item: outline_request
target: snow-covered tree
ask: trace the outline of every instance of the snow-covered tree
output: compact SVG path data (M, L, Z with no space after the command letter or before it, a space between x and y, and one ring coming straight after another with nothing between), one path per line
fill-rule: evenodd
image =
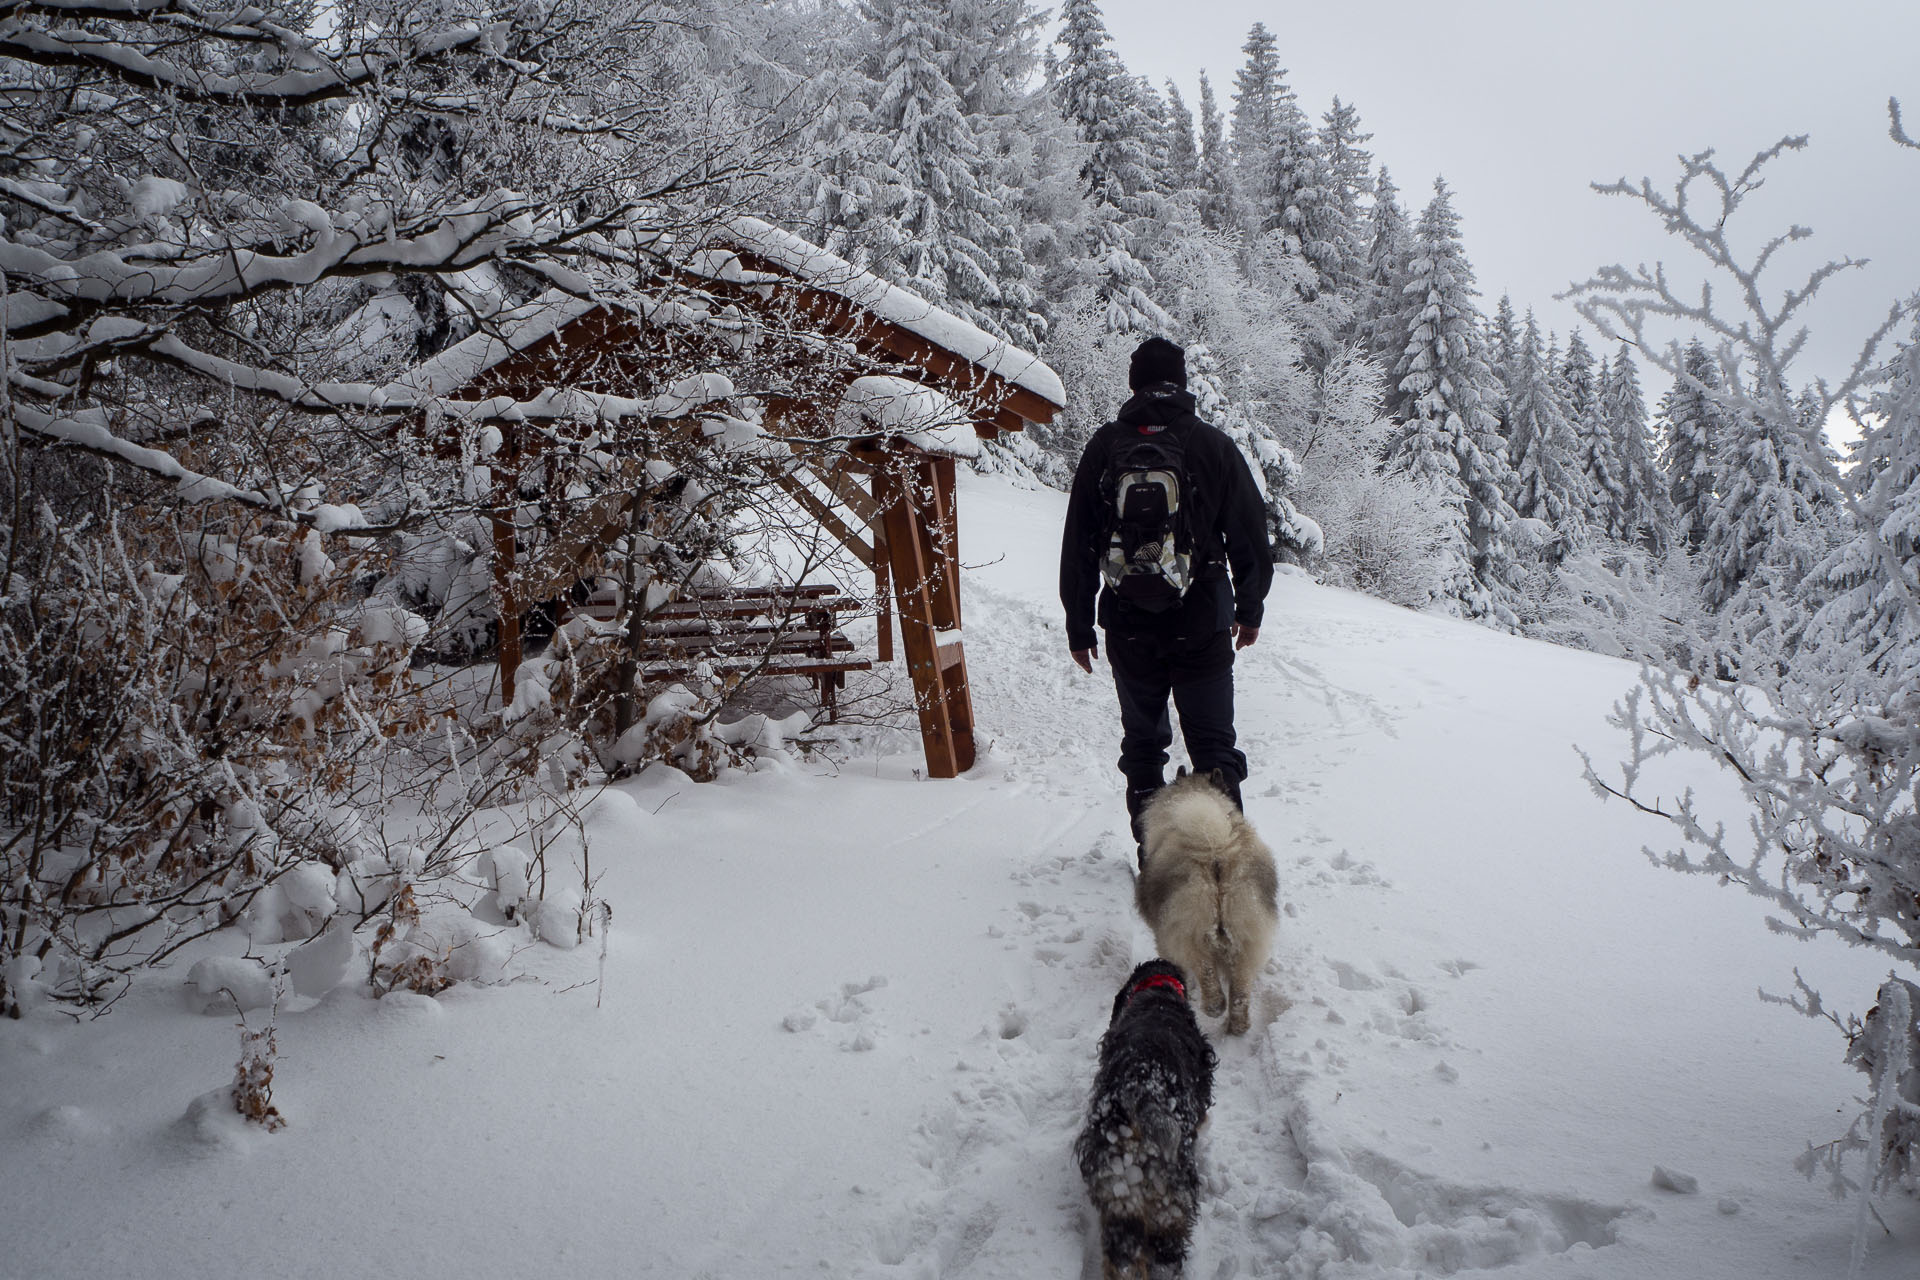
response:
M1230 142L1239 186L1251 207L1262 208L1260 196L1271 188L1270 165L1274 156L1284 72L1278 61L1275 38L1263 23L1255 22L1242 49L1246 61L1235 74Z
M1217 232L1237 225L1239 216L1234 189L1232 158L1226 138L1224 121L1209 79L1203 71L1200 78L1199 155L1200 213L1204 227Z
M952 16L929 0L863 0L863 10L876 27L881 60L870 126L888 141L884 167L892 185L882 200L895 247L890 261L878 265L879 272L998 335L1032 341L1031 296L1023 291L1009 300L1007 286L1024 284L1012 216L977 141L960 96L947 72L944 45ZM975 52L968 64L984 60Z
M1109 46L1112 40L1095 0L1069 0L1063 7L1063 26L1056 41L1064 50L1053 88L1061 110L1088 146L1081 175L1091 202L1091 237L1086 255L1098 277L1097 294L1107 327L1114 332L1155 333L1167 329L1166 313L1153 298L1153 277L1137 251L1149 233L1155 181L1151 168L1152 121L1141 105L1139 88Z
M1505 495L1514 489L1511 470L1491 407L1499 393L1483 352L1484 321L1474 302L1473 275L1460 239L1459 222L1443 180L1436 180L1435 193L1416 229L1401 324L1410 337L1396 369L1400 389L1409 399L1408 420L1388 446L1385 462L1392 471L1434 485L1443 496L1455 522L1443 584L1446 601L1467 616L1511 627L1519 620L1514 608L1515 514Z
M412 660L472 621L409 592L437 574L436 548L483 566L490 551L525 545L519 573L479 592L493 615L519 615L559 564L556 531L609 493L641 496L663 557L712 539L683 528L727 481L719 466L664 493L671 452L714 453L684 417L732 394L717 357L753 386L777 386L743 319L674 296L670 261L764 161L709 69L698 0L673 24L642 3L396 6L265 4L220 10L109 0L82 13L52 5L11 10L0 43L11 108L0 200L5 339L0 345L0 486L17 504L0 531L0 740L37 746L0 753L0 1013L18 1016L30 996L109 1001L135 973L214 930L238 924L259 947L352 930L384 913L397 954L428 885L458 869L466 808L539 778L574 776L586 757L517 733L511 708L459 724ZM483 327L498 336L532 311L631 304L687 340L648 368L639 397L552 388L465 414L437 382L397 379L423 352ZM472 773L447 796L424 803L450 757ZM546 475L513 472L533 444L548 444ZM389 810L409 814L405 832L384 826Z
M1336 243L1335 265L1332 282L1334 287L1350 293L1364 280L1369 247L1365 241L1364 204L1373 191L1372 154L1363 147L1374 135L1362 130L1357 109L1335 97L1329 111L1323 116L1319 140L1327 169L1329 194L1328 222Z
M1677 324L1711 336L1722 377L1711 396L1737 425L1715 471L1741 490L1720 498L1729 518L1708 529L1706 549L1726 600L1745 572L1789 578L1815 520L1807 507L1830 500L1848 509L1856 547L1825 562L1838 576L1806 575L1813 599L1839 585L1826 626L1805 626L1809 597L1776 596L1775 606L1801 615L1759 630L1743 629L1689 667L1652 667L1614 716L1632 745L1615 778L1588 765L1590 783L1674 824L1686 846L1664 857L1665 865L1737 885L1768 902L1774 927L1801 939L1830 938L1878 952L1912 975L1920 966L1920 719L1910 667L1889 659L1887 632L1861 621L1881 607L1920 617L1920 581L1897 512L1911 486L1841 476L1819 435L1828 414L1876 387L1887 415L1873 445L1892 463L1913 433L1911 345L1885 362L1887 343L1914 323L1911 305L1893 307L1844 378L1816 384L1812 412L1799 411L1784 392L1805 337L1801 319L1832 275L1864 264L1835 261L1782 288L1773 281L1780 247L1809 233L1795 227L1747 255L1732 246L1747 199L1781 157L1806 145L1790 137L1731 174L1707 152L1685 160L1672 190L1623 183L1607 189L1639 201L1703 260L1719 289L1677 292L1665 268L1605 268L1580 289L1583 312L1605 331L1614 326L1676 378L1676 390L1708 391L1705 379L1691 371L1698 350L1652 340L1654 325ZM1837 1192L1913 1187L1920 1139L1920 1075L1912 981L1895 973L1872 995L1877 1007L1843 1018L1805 984L1781 1002L1832 1022L1848 1036L1847 1059L1870 1076L1870 1103L1847 1137L1803 1154L1799 1166L1811 1176L1825 1168ZM1701 810L1691 790L1674 798L1657 796L1645 768L1674 752L1697 753L1726 767L1748 804L1747 821L1728 825ZM1864 1195L1855 1228L1854 1270L1863 1258L1870 1225ZM1756 545L1744 535L1771 523L1788 545L1778 550ZM1867 1177L1844 1178L1841 1161L1855 1150L1866 1152ZM1744 311L1728 316L1715 307L1719 297L1739 298ZM1890 104L1895 141L1914 147L1901 128L1897 104Z
M1739 604L1739 612L1754 611L1796 595L1804 578L1828 554L1828 480L1808 452L1822 446L1807 436L1783 388L1755 389L1749 394L1766 408L1732 414L1729 434L1715 454L1714 489L1717 497L1701 549L1705 602L1715 611Z
M1529 311L1519 345L1517 359L1507 393L1507 448L1513 468L1512 506L1517 515L1544 523L1556 536L1551 558L1560 558L1586 540L1586 483L1578 468L1577 443L1553 384L1537 322Z
M1193 115L1176 85L1169 81L1167 85L1168 122L1167 185L1171 191L1190 191L1197 189L1200 183L1200 154Z
M1606 424L1611 447L1608 456L1617 468L1618 498L1609 504L1605 513L1606 530L1611 537L1623 542L1640 542L1657 554L1665 549L1669 521L1665 487L1657 463L1637 368L1627 344L1622 343L1611 363L1601 394L1601 412Z
M1404 291L1412 261L1413 233L1388 171L1383 165L1379 170L1366 228L1366 276L1360 287L1356 318L1371 358L1384 369L1394 368L1405 350L1410 335L1404 327ZM1408 415L1408 397L1390 385L1387 407L1391 417L1404 421Z
M1661 432L1660 461L1668 504L1673 516L1676 539L1690 551L1696 552L1704 545L1717 500L1714 492L1715 454L1730 432L1727 415L1715 394L1721 387L1718 365L1697 337L1685 348L1672 388L1662 396L1659 414Z

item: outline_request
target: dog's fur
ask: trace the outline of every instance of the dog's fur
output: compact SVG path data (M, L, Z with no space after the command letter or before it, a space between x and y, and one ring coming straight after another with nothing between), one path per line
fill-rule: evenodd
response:
M1195 1154L1196 1134L1211 1104L1215 1054L1198 1025L1184 991L1185 979L1176 965L1156 958L1138 966L1115 998L1109 1026L1100 1043L1099 1064L1085 1125L1073 1149L1090 1197L1099 1214L1105 1280L1156 1280L1181 1274L1198 1205L1199 1180Z
M1135 885L1137 909L1153 931L1159 953L1193 976L1207 1015L1227 1014L1226 1033L1234 1036L1248 1031L1252 985L1269 954L1278 919L1276 870L1272 854L1213 777L1185 772L1151 799L1144 813L1144 867Z

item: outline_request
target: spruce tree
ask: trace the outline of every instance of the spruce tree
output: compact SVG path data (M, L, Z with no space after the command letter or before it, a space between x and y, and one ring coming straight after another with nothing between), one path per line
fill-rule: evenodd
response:
M1699 339L1692 340L1682 356L1682 374L1661 400L1659 415L1661 446L1659 461L1676 538L1690 554L1698 553L1704 544L1716 504L1714 484L1716 454L1728 432L1725 413L1714 394L1721 386L1717 364Z
M1065 50L1053 83L1060 109L1089 146L1082 175L1090 202L1090 233L1086 256L1099 282L1097 291L1109 332L1163 332L1169 325L1167 314L1152 299L1153 277L1136 254L1136 247L1151 231L1153 175L1150 170L1152 123L1140 104L1138 87L1109 47L1111 38L1095 0L1066 0L1062 30L1056 41Z
M1337 249L1333 285L1350 294L1364 278L1368 255L1365 237L1363 204L1372 191L1372 155L1363 147L1373 136L1362 130L1357 110L1336 97L1323 119L1319 139L1327 170L1329 195L1328 213Z
M1850 666L1853 654L1864 658L1865 673L1888 679L1908 689L1920 688L1920 318L1899 348L1886 382L1874 396L1846 478L1861 517L1814 576L1821 599L1807 634L1809 644L1835 649Z
M895 182L894 207L888 211L898 227L898 267L886 275L969 319L995 329L1002 300L992 243L1008 224L986 180L986 165L962 109L960 97L947 78L940 49L943 14L933 0L864 0L863 10L878 28L881 53L879 93L872 112L876 129L892 141L886 160Z
M1791 599L1811 569L1828 555L1824 489L1784 389L1754 391L1759 410L1750 409L1729 415L1730 431L1714 455L1714 489L1717 495L1701 549L1704 599L1709 608L1756 615L1771 602Z
M1167 87L1167 134L1168 140L1166 186L1169 191L1195 191L1200 185L1200 155L1195 133L1195 121L1176 85L1169 80Z
M1512 507L1519 516L1543 521L1559 534L1562 553L1584 543L1586 528L1586 487L1576 466L1576 442L1551 376L1537 323L1530 311L1521 334L1509 389L1507 446L1513 469Z
M1203 225L1212 230L1223 230L1237 225L1238 217L1231 156L1225 135L1224 124L1209 78L1203 71L1200 78L1199 150L1200 154L1200 212Z
M1608 360L1602 357L1597 374L1587 374L1593 358L1577 328L1570 339L1567 360L1575 464L1585 481L1585 515L1591 528L1610 537L1621 537L1621 526L1628 503L1623 466L1618 456L1613 427L1606 404L1608 387L1614 376Z
M1367 249L1366 274L1356 309L1356 321L1369 355L1381 369L1394 369L1405 350L1411 334L1404 328L1404 291L1411 267L1413 235L1388 171L1383 165L1378 172L1366 233ZM1389 417L1404 422L1409 416L1410 396L1390 385L1386 408Z
M1410 418L1388 445L1384 463L1389 470L1433 484L1449 510L1453 528L1442 585L1450 604L1468 617L1483 618L1503 626L1516 627L1513 510L1505 495L1513 487L1511 469L1490 406L1498 393L1484 354L1483 320L1474 303L1473 275L1460 240L1458 218L1443 180L1436 180L1435 193L1416 228L1401 323L1410 337L1396 369L1400 390L1408 397Z
M1277 102L1283 70L1279 65L1273 35L1263 23L1255 22L1242 49L1246 59L1234 81L1231 145L1239 190L1252 195L1269 191L1271 184L1270 170L1276 138Z
M1618 470L1620 504L1606 514L1609 535L1625 542L1637 542L1657 553L1665 550L1669 520L1665 487L1657 462L1644 398L1630 347L1624 341L1612 361L1609 377L1602 389L1602 411L1611 443L1611 455Z

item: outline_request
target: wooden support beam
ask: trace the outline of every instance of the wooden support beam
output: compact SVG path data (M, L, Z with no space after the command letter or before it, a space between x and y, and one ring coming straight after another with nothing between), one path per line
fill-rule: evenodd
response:
M498 606L497 659L502 695L501 708L510 706L514 698L516 673L522 659L518 593L516 587L516 530L514 520L514 505L517 498L517 484L510 473L499 488L500 499L506 513L491 516L494 542L494 581Z
M783 469L770 469L775 482L791 496L849 551L864 564L873 566L875 553L874 548L851 529L827 503L811 490L803 478Z
M885 516L893 562L891 566L899 612L901 637L914 694L929 777L953 778L960 772L947 699L940 672L929 588L929 567L923 554L925 543L920 527L921 513L907 477L897 477L893 490L895 497Z
M927 518L924 523L928 539L928 557L932 572L936 625L942 630L958 630L961 626L961 617L957 519L955 509L955 463L951 456L934 456L919 467L923 498L927 503Z
M970 696L966 683L964 660L957 645L940 646L938 617L957 615L955 591L944 605L936 607L936 596L944 593L945 567L940 563L930 522L934 519L932 495L939 487L930 470L933 460L917 450L901 450L885 482L889 499L884 516L895 597L899 611L901 636L914 689L930 777L952 778L971 766L975 757Z
M873 494L876 504L876 517L870 525L875 551L873 564L877 615L877 656L881 662L891 662L894 658L891 588L892 547L887 534L887 523L883 514L895 499L886 471L882 470L872 473Z

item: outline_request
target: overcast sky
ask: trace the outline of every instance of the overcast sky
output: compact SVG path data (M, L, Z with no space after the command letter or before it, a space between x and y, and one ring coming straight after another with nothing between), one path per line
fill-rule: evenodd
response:
M1416 216L1441 174L1452 189L1486 312L1504 291L1562 336L1581 319L1554 296L1604 263L1684 262L1686 251L1641 206L1592 192L1589 182L1648 176L1668 188L1677 176L1676 156L1711 148L1734 170L1786 134L1810 134L1810 149L1782 160L1755 206L1752 238L1801 222L1816 233L1801 268L1845 254L1873 259L1868 269L1835 289L1799 373L1834 375L1893 301L1920 289L1920 153L1899 149L1888 139L1886 99L1901 98L1909 135L1920 136L1920 0L1611 0L1605 5L1532 0L1376 0L1287 5L1263 0L1102 0L1115 51L1131 71L1162 87L1171 78L1197 112L1199 73L1204 69L1226 114L1247 31L1258 20L1274 32L1288 82L1317 123L1335 95L1356 107L1376 153Z

